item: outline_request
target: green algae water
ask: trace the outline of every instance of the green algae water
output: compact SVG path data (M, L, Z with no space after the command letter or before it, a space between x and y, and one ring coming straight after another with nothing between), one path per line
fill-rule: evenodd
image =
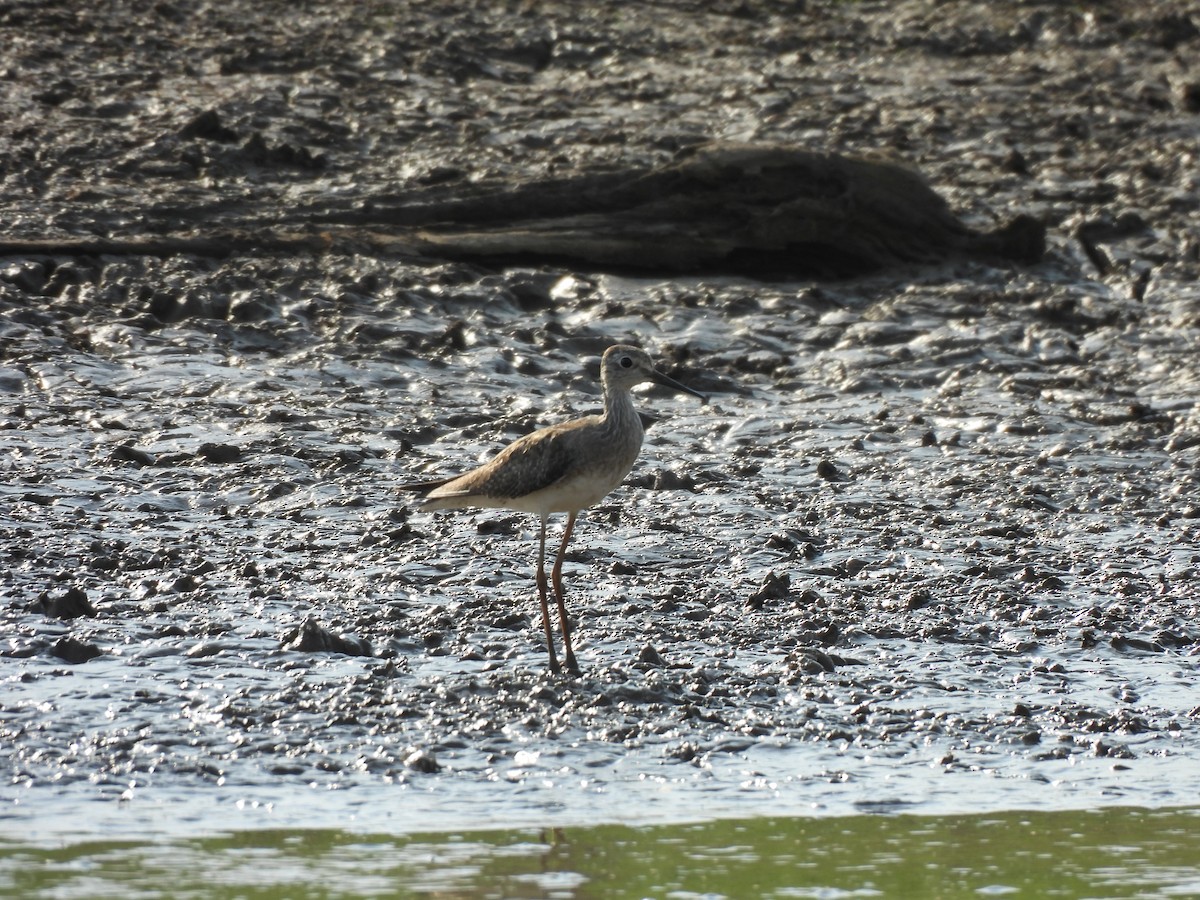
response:
M1200 897L1200 809L1158 810L1112 808L1099 810L932 817L871 815L841 818L766 818L641 827L610 825L529 830L387 835L311 830L249 831L198 838L29 845L7 836L0 844L0 896L18 898L85 897L192 898L409 898L685 898L1012 897L1099 898Z

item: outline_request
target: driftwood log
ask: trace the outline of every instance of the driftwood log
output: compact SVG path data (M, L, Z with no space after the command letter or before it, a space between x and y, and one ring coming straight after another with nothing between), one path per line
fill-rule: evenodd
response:
M894 163L815 153L777 145L708 145L669 165L652 170L608 172L512 185L445 185L384 198L372 198L347 208L311 208L268 223L253 223L221 233L112 236L74 240L0 241L0 254L122 254L222 256L252 251L313 252L348 250L396 255L417 260L470 260L498 265L555 262L585 268L667 274L728 272L770 277L793 275L848 276L900 265L966 257L1033 263L1044 255L1045 235L1042 223L1022 214L993 232L968 229L916 171Z

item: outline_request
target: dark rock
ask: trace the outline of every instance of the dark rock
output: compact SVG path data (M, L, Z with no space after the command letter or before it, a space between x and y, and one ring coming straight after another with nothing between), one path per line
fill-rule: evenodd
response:
M40 648L37 643L31 640L10 639L6 646L0 645L0 657L4 658L21 659L27 659L36 656Z
M789 597L791 593L791 579L788 573L777 574L771 571L757 589L746 599L746 605L752 609L762 609L766 602L783 600Z
M112 460L119 462L129 462L141 467L151 466L155 465L155 459L153 455L130 444L122 444L113 449Z
M797 543L787 532L779 531L769 536L766 542L766 546L771 549L778 549L788 551L796 549Z
M214 463L223 464L235 462L241 459L242 453L241 449L235 445L229 444L220 444L212 442L205 442L199 449L198 454L208 461Z
M46 267L43 263L33 260L22 260L9 263L0 269L0 280L11 284L18 289L26 293L35 295L43 293L48 275Z
M561 276L557 274L525 273L510 279L506 288L522 309L528 312L550 308L555 305L550 292Z
M1167 50L1175 50L1178 45L1193 41L1200 36L1200 29L1192 15L1181 13L1165 13L1152 23L1151 37L1158 45Z
M266 166L280 166L293 167L310 170L319 170L324 168L327 162L324 156L314 154L307 148L290 144L269 145L261 133L255 132L245 142L240 149L242 159L255 165Z
M188 649L185 655L190 659L204 659L219 655L230 648L226 642L214 641L201 641Z
M186 139L197 138L225 143L235 143L239 138L238 134L224 125L217 111L210 109L199 114L186 124L179 132L180 137Z
M1010 148L1009 152L1005 157L1002 163L1002 167L1004 170L1017 175L1026 175L1030 174L1028 162L1025 156L1017 148Z
M816 466L816 474L821 478L828 481L841 481L843 476L834 463L827 459L821 459Z
M285 634L281 640L285 649L309 653L339 653L352 656L373 656L371 644L365 639L354 638L335 633L312 618L308 618L299 626Z
M425 774L432 774L440 771L442 767L433 753L427 750L412 747L404 759L404 765L414 771Z
M49 649L52 655L72 665L81 664L104 654L96 644L84 643L72 637L62 637Z
M640 665L661 668L667 665L666 661L657 650L657 649L650 645L645 645L639 653L637 661Z
M92 570L100 572L111 572L116 571L119 567L119 561L115 556L108 554L100 554L88 560L88 565Z
M1115 649L1121 651L1129 651L1131 650L1150 653L1162 652L1164 648L1150 641L1140 638L1127 636L1119 634L1113 634L1110 639L1111 646Z
M789 655L787 663L791 670L808 675L816 675L835 672L839 659L818 648L802 648Z
M520 631L527 627L529 623L529 618L525 614L513 611L509 611L500 615L490 623L492 627L503 630Z
M689 474L667 469L660 469L655 472L651 487L655 491L685 490L694 492L698 489L695 478Z
M97 617L97 611L81 588L73 586L60 595L52 596L46 593L41 594L38 600L31 604L31 608L39 611L51 618L64 619L72 619L82 617Z
M200 586L196 577L190 574L186 574L178 577L171 585L171 589L177 593L190 593L196 591Z
M481 519L476 525L476 532L482 535L511 535L519 533L521 524L518 518L510 516L509 517Z
M246 323L267 321L276 317L279 312L278 305L272 299L251 294L243 294L231 298L227 314L229 321Z
M1176 93L1179 105L1183 111L1191 113L1200 113L1200 81L1188 81L1179 84Z

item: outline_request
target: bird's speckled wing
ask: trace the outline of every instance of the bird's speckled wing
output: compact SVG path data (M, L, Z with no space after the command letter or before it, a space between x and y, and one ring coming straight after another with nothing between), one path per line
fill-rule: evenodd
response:
M572 456L564 441L567 432L560 428L538 431L516 441L477 471L478 478L462 488L470 488L470 493L505 499L520 497L548 488L564 477L571 468Z
M532 494L550 487L569 475L577 466L578 461L572 445L582 439L587 428L595 424L589 417L534 432L512 443L483 466L440 485L432 485L425 497L425 508L457 506L459 501L466 505L485 500L493 501L496 505Z

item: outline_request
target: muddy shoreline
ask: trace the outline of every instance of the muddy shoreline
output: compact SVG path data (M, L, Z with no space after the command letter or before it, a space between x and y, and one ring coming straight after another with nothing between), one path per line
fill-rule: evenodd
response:
M267 209L286 215L436 184L572 175L599 165L658 165L707 140L788 141L814 150L892 156L918 167L965 221L984 229L1027 211L1049 226L1049 255L1034 267L963 261L838 280L760 281L744 277L634 278L551 265L414 264L369 253L146 257L12 256L0 260L0 547L0 752L5 768L0 829L65 834L81 825L214 829L233 812L251 827L353 820L398 830L547 821L673 821L702 816L1192 804L1200 786L1198 700L1200 246L1195 168L1197 5L1066 9L1057 4L639 3L581 15L552 5L480 11L470 4L252 4L235 2L76 10L75 4L11 3L0 16L0 146L5 238L105 236L236 222ZM536 523L517 513L416 514L397 490L407 480L463 470L532 428L597 408L597 356L617 340L642 344L673 377L713 395L708 407L649 391L637 403L657 420L628 482L582 520L566 566L583 677L546 674L531 581Z

